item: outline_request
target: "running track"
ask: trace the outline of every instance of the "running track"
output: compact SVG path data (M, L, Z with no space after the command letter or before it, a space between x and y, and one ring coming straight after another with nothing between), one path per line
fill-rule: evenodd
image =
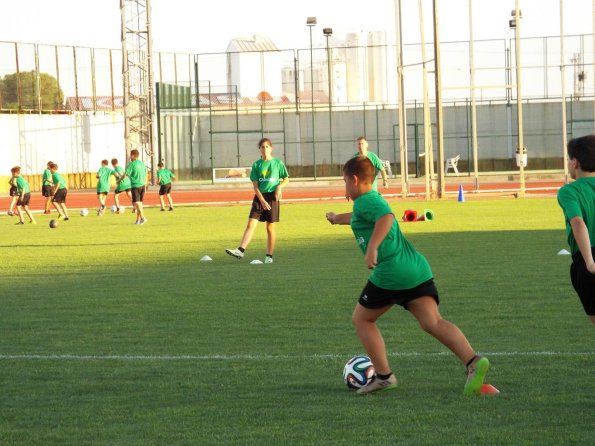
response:
M221 205L242 204L251 202L254 195L253 190L250 184L225 185L218 187L217 185L195 186L191 189L182 185L177 188L175 182L172 194L175 205ZM341 180L330 181L317 182L298 181L290 182L283 192L283 200L287 202L316 201L325 200L344 200L345 194ZM518 182L502 182L481 183L479 191L475 192L473 184L462 183L466 199L480 199L498 197L513 197L519 189ZM527 196L555 196L559 188L564 184L562 180L548 180L544 181L528 181L525 186ZM69 208L93 208L97 206L96 192L92 190L70 190L67 197L67 204ZM401 198L400 180L392 178L391 183L394 187L379 190L384 196L391 198ZM151 186L145 195L144 204L151 206L159 205L158 186ZM424 199L425 184L411 184L408 199ZM44 198L38 190L32 193L30 208L35 211L43 208ZM446 184L446 199L458 199L459 184ZM10 198L5 192L0 199L0 208L4 212L8 209ZM130 202L125 194L121 194L121 203L125 206L129 206ZM109 194L107 203L109 207L113 204L113 193Z

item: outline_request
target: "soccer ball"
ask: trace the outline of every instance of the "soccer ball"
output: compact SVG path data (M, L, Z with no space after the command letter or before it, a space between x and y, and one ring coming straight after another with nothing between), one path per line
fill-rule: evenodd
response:
M375 369L369 357L364 355L359 355L350 359L346 364L343 371L343 379L347 387L354 389L360 388L368 384L373 378L375 374Z
M111 211L112 213L116 213L117 209L118 208L114 205L111 206Z
M49 221L49 227L52 228L56 228L58 225L58 220L53 219Z
M88 216L89 212L87 208L84 208L80 210L80 214L83 218L84 217Z

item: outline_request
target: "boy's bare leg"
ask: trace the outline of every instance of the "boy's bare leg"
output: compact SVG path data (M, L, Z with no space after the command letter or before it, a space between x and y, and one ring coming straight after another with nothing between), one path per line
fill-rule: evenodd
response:
M265 254L272 256L275 248L276 240L276 226L274 222L267 222L266 226L267 232L267 253Z
M258 223L258 220L256 219L249 218L239 246L243 249L246 249L249 244L251 240Z
M170 194L167 194L167 197L169 205L170 208L173 209L173 200Z
M421 328L430 334L449 349L465 364L475 356L475 352L461 330L454 324L442 318L439 312L437 303L433 297L427 296L410 301L407 305L408 309L418 321Z
M363 346L371 360L377 373L384 375L389 374L391 370L386 353L384 339L379 329L376 324L376 320L390 309L391 305L377 309L367 309L358 303L356 306L352 315L352 321L356 329L357 334Z
M161 208L161 210L164 210L165 204L164 200L164 196L163 195L159 195L160 204Z
M28 207L29 206L23 206L23 208L25 212L30 219L30 220L32 223L36 221L35 220L31 212Z
M143 219L144 219L143 203L142 201L138 201L136 202L137 216L137 220L139 221Z

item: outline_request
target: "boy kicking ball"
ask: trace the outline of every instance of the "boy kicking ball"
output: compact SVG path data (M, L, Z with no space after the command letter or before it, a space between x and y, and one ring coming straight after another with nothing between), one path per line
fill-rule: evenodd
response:
M357 391L363 395L397 388L397 380L389 365L383 338L376 321L396 304L410 311L423 329L452 351L467 368L467 379L464 389L464 395L476 395L480 393L489 365L488 358L477 355L460 329L455 325L441 317L438 309L439 297L428 262L404 237L388 203L372 188L376 169L367 157L359 156L348 161L343 167L343 171L347 197L353 200L353 212L341 214L329 212L325 216L331 224L351 225L356 241L363 253L366 265L372 272L361 294L351 317L359 339L376 369L375 379Z

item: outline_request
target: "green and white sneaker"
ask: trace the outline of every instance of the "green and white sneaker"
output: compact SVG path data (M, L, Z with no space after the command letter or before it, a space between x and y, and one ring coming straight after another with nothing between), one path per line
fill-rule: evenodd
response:
M227 249L225 250L227 254L236 258L239 260L240 260L244 257L244 253L240 251L240 250L236 248L237 249Z
M489 360L485 357L477 355L467 369L468 374L466 383L464 387L464 395L470 396L473 395L479 395L486 375L489 368Z
M270 264L274 263L274 261L272 257L268 256L266 256L265 259L264 263L266 264Z
M381 379L376 375L370 383L363 387L357 390L357 393L361 395L365 395L373 393L382 392L389 390L396 389L397 387L397 380L394 374L391 374L388 379Z

